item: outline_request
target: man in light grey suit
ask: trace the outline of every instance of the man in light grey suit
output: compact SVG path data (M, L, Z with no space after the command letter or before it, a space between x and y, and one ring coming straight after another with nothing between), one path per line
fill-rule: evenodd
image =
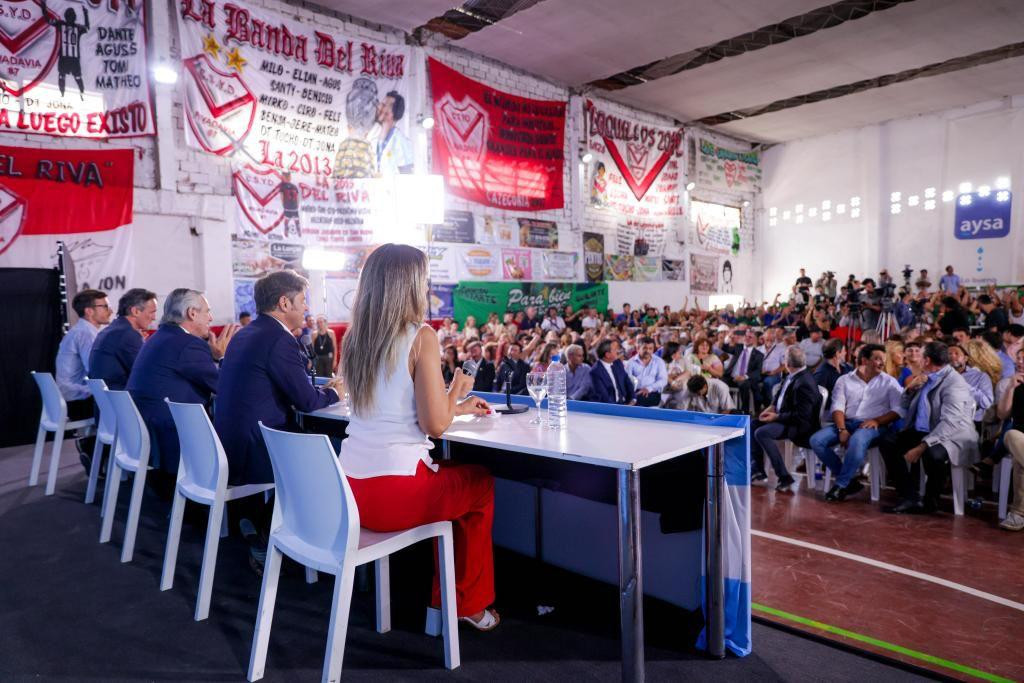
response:
M974 403L967 382L950 364L948 347L940 342L929 342L924 349L924 373L916 380L908 380L902 400L905 417L903 431L889 433L880 438L878 445L902 501L884 511L899 514L916 514L936 511L939 497L944 488L950 465L966 465L977 452L977 433L973 424ZM927 485L923 504L918 498L919 467L923 464L927 477Z

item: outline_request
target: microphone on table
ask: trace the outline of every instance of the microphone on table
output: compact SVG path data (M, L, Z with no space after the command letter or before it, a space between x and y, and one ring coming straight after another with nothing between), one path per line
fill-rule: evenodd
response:
M495 412L509 414L517 414L525 412L530 408L527 406L513 406L511 399L511 379L515 369L515 365L507 356L502 359L501 367L505 378L505 388L506 406L495 408Z
M315 365L315 356L311 334L307 333L302 335L299 340L300 344L305 352L308 360L307 369L310 379L312 385L315 386L316 382L315 381L316 374Z

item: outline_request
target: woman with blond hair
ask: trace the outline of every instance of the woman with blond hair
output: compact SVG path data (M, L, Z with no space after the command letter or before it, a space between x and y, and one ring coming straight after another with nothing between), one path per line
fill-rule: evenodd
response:
M970 365L977 368L989 376L992 381L993 387L997 386L1001 378L1002 366L1000 358L992 347L986 342L980 339L969 339L964 346Z
M457 371L446 392L440 363L441 351L437 334L422 321L427 310L427 261L424 253L408 245L385 244L374 250L365 263L357 290L352 320L343 344L341 365L351 399L352 415L338 455L359 509L361 525L377 532L392 532L440 521L453 522L457 611L460 619L483 631L497 627L500 616L489 606L495 601L492 538L494 483L489 471L478 465L435 463L428 453L432 446L428 437L439 438L458 414L485 415L489 408L484 400L466 396L473 386L473 377ZM439 578L435 569L432 606L440 606Z
M885 372L894 378L899 379L904 367L904 346L902 341L896 341L890 340L885 343Z

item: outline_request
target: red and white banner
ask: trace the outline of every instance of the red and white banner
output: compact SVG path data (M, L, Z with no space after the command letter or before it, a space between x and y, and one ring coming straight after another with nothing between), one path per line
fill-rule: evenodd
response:
M131 285L130 226L133 216L133 150L54 150L0 146L0 267L54 267L57 241L64 241L74 261L78 289L90 287L104 289L114 297Z
M412 47L371 42L358 37L325 32L317 24L298 20L283 3L277 11L216 0L177 0L185 98L186 139L189 145L216 155L234 157L239 164L270 165L283 172L349 179L369 178L410 171L415 163L409 121L415 118L419 105L410 74Z
M536 211L563 208L564 141L566 102L536 100L512 95L471 79L431 57L429 67L435 124L433 135L433 163L435 172L445 175L449 193L480 204L513 211Z
M102 139L151 135L155 132L153 120L146 55L144 3L140 0L79 2L70 0L0 0L0 131Z
M661 256L669 232L681 228L684 211L682 203L684 138L683 128L643 124L625 109L611 104L587 100L584 107L584 121L587 149L594 157L587 169L587 184L584 189L586 210L593 216L598 216L596 223L610 223L599 216L615 219L619 227L615 239L620 255Z

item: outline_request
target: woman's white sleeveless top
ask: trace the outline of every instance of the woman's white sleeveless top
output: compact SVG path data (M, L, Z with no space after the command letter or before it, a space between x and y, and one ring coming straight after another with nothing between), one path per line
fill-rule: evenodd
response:
M414 385L409 372L408 363L411 347L420 326L411 323L407 327L405 334L397 339L398 349L397 360L394 370L388 375L383 374L377 379L373 405L360 416L352 415L347 428L347 438L341 442L340 463L347 476L359 479L380 476L397 475L414 476L419 463L423 462L433 470L438 471L428 452L434 446L418 424Z

